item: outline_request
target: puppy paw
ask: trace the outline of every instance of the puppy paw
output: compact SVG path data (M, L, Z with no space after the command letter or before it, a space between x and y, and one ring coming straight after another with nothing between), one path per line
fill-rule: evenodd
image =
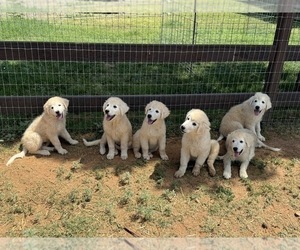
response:
M63 155L68 153L69 152L65 149L61 149L57 151L59 152L58 153Z
M179 170L175 172L174 177L179 178L181 177L186 173L180 170Z
M215 176L216 174L216 173L215 169L209 168L209 172L210 176Z
M195 168L197 169L194 168L192 172L192 173L194 176L198 176L200 173L200 168Z
M100 150L99 151L101 155L103 155L107 152L106 151L105 147L100 147Z
M265 137L261 135L257 137L259 138L258 139L262 141L265 141Z
M240 177L245 179L249 177L248 176L246 171L240 171Z
M166 155L162 155L161 158L163 160L169 160L168 156Z
M46 149L42 149L44 150L39 150L37 153L44 156L49 156L50 154L50 152Z
M114 154L107 154L107 159L111 160L114 159Z
M150 160L151 156L152 155L146 154L148 155L143 155L143 159L146 160Z
M79 143L77 140L72 140L74 139L70 140L69 142L71 145L75 145Z
M128 157L128 155L126 154L121 154L121 158L122 160L126 160Z
M230 179L231 177L231 173L229 172L225 172L224 170L223 175L223 177L226 179Z
M135 152L134 154L136 159L137 157L138 159L142 157L140 156L142 156L140 152Z

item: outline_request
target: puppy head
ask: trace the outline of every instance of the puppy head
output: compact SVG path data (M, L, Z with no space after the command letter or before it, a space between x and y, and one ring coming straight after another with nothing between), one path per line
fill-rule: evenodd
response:
M69 105L69 100L64 98L58 97L57 96L49 99L47 101L44 105L43 108L46 113L60 120L64 119Z
M234 131L228 135L226 141L226 148L229 153L235 158L237 158L243 154L247 146L248 148L249 146L249 144L247 140L247 137L237 131Z
M109 121L113 120L116 117L125 115L126 112L128 112L129 108L127 104L119 98L117 97L111 97L105 101L103 105L103 110L105 117L106 120Z
M182 133L187 133L194 132L198 134L200 134L205 130L210 130L210 124L209 120L207 116L202 110L198 109L193 109L189 111L186 116L185 121L180 127Z
M145 113L147 118L147 122L149 125L153 124L159 119L164 119L169 116L170 112L168 108L162 103L158 101L154 100L147 104L145 108Z
M270 109L272 106L270 98L268 95L260 92L257 92L256 94L249 99L250 105L252 106L253 110L255 116L259 116L261 113L262 115L264 114L266 110Z

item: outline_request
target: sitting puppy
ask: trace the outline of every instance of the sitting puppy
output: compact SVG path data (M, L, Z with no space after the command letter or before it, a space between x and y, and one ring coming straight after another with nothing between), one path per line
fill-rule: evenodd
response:
M234 106L226 113L221 122L219 131L220 135L218 141L222 140L225 137L230 133L238 129L246 128L254 132L257 136L259 140L264 141L266 140L261 134L261 128L260 123L266 111L272 107L272 105L269 96L260 92L258 92L247 100L240 104Z
M145 160L149 160L153 155L151 154L155 151L159 150L160 156L163 160L169 160L165 150L166 144L166 131L165 118L169 116L170 112L168 108L162 103L158 101L154 100L147 104L145 108L145 113L146 115L143 121L141 128L134 134L133 139L133 148L134 154L137 159L141 157L140 149L142 149L142 155Z
M50 151L54 151L54 148L61 154L66 154L67 150L62 147L59 139L59 135L61 137L73 145L78 143L78 141L72 139L70 135L66 129L66 119L67 109L69 104L69 100L59 97L52 97L43 105L44 112L33 121L25 131L21 140L23 148L22 152L15 155L10 158L6 165L10 165L15 159L19 158L23 158L27 152L33 154L46 155L44 156L50 155ZM48 147L44 145L44 143L48 144L51 143L54 147Z
M241 163L239 174L241 178L248 178L247 171L248 166L250 161L255 155L255 147L263 147L273 151L278 151L281 149L270 147L259 140L256 135L251 130L247 129L239 129L234 131L227 136L226 142L226 146L227 152L224 156L218 157L218 159L223 159L224 167L223 176L227 179L231 178L231 161L240 161Z
M185 174L188 163L191 159L195 159L195 164L192 173L196 176L200 174L200 170L207 158L207 162L209 169L210 176L214 176L216 172L213 164L218 155L220 146L216 140L211 140L210 129L210 124L209 120L207 116L202 110L198 109L192 109L187 113L185 121L180 127L183 134L181 150L180 167L175 173L175 177L181 177Z
M105 145L108 144L108 149L107 159L113 159L118 153L118 147L121 151L121 158L124 160L128 158L128 148L132 146L132 126L129 120L126 115L129 109L127 105L124 101L117 97L110 97L104 102L103 107L104 116L103 123L103 128L104 132L101 139L89 142L83 139L84 144L87 146L91 146L100 144L100 153L103 155L106 151Z

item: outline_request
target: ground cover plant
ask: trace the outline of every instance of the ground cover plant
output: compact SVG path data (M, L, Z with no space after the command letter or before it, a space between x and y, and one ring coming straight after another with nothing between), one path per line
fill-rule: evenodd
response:
M1 237L173 237L299 237L300 232L299 219L300 187L298 182L300 162L299 155L299 131L289 133L278 130L268 129L265 133L268 144L281 147L282 152L273 152L263 149L257 149L255 158L251 162L248 172L249 179L239 179L238 174L238 164L233 164L233 179L225 180L222 176L223 167L221 160L216 163L217 175L211 178L205 165L199 177L194 177L189 169L184 177L177 179L172 176L179 167L180 149L180 136L172 136L167 138L167 151L170 161L162 161L157 154L148 162L136 159L130 150L128 160L122 161L118 155L112 162L100 155L98 147L87 148L81 143L75 146L65 145L70 154L64 156L54 153L49 157L27 156L23 159L17 159L11 167L5 167L6 160L18 150L19 143L1 143L0 168L0 207ZM81 136L92 138L93 134L78 135L79 141ZM214 138L218 135L214 132Z

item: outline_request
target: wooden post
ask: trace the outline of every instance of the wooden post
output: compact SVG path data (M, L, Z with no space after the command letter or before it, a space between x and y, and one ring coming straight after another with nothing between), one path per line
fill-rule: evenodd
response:
M283 68L287 53L289 39L291 33L294 16L295 13L289 12L278 13L277 24L273 45L273 51L271 54L269 63L266 75L266 79L264 88L264 92L270 96L273 106L276 106L276 102L279 89L279 85ZM265 114L265 120L268 124L271 120L272 110Z

